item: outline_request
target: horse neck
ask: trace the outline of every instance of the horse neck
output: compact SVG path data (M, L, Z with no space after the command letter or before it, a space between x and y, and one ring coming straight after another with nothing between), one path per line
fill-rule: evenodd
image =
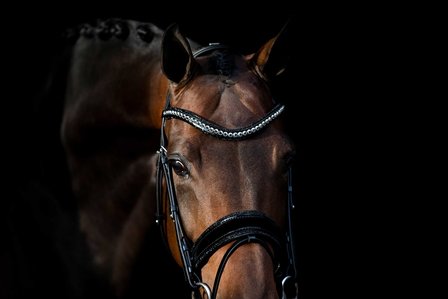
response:
M92 255L96 268L106 276L121 293L126 287L126 283L132 272L144 241L145 236L153 224L154 206L154 183L152 175L155 171L155 155L159 144L161 113L165 103L168 85L160 66L160 50L161 32L152 27L153 39L147 43L139 39L136 28L141 25L127 20L126 25L130 30L129 36L123 40L112 37L106 41L99 36L81 35L73 46L68 77L61 132L63 143L67 157L73 193L78 201L81 227Z

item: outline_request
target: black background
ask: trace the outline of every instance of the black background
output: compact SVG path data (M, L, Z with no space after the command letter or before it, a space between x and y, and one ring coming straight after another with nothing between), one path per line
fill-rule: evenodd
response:
M243 9L236 3L226 2L190 3L179 6L173 3L145 4L128 1L119 5L107 4L94 6L90 3L58 4L46 7L38 5L3 10L3 72L7 78L2 112L6 130L2 140L7 152L5 173L8 178L2 201L2 227L5 243L1 247L1 288L6 294L15 288L26 289L26 295L43 296L61 293L63 299L73 286L58 274L61 260L72 255L60 251L73 251L68 240L62 248L54 245L56 238L72 233L74 228L63 219L72 207L69 203L60 202L62 178L55 174L64 166L46 165L44 172L39 165L39 149L56 146L50 136L40 139L36 137L35 99L58 51L59 39L65 28L97 18L117 17L154 23L163 28L176 21L187 36L201 43L222 41L252 50L274 35L289 19L293 30L291 45L294 55L281 90L277 91L294 111L291 123L299 153L297 175L299 182L297 193L299 216L297 227L301 295L303 299L336 297L347 298L384 297L387 293L393 295L403 258L395 246L404 233L390 224L399 211L400 192L396 189L403 161L395 145L408 134L394 124L400 105L400 75L410 67L402 62L407 55L397 46L405 37L405 27L390 21L395 15L384 7L297 4L276 2L268 5L257 4ZM44 269L45 275L30 269L34 267ZM53 227L60 225L60 232Z

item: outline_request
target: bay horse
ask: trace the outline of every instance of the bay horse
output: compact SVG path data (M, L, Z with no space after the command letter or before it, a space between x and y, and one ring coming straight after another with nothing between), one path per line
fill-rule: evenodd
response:
M199 45L182 34L176 23L163 30L153 24L131 20L111 19L94 24L84 24L76 29L70 54L61 129L61 137L68 163L73 193L78 202L81 229L84 234L97 271L108 278L118 297L123 297L129 285L129 278L146 237L146 232L157 223L171 255L183 271L186 284L193 298L244 298L248 299L273 298L298 298L294 242L292 234L292 195L291 162L295 152L294 145L286 133L283 117L286 106L272 97L269 82L286 68L285 37L287 25L252 54L242 54L223 44Z

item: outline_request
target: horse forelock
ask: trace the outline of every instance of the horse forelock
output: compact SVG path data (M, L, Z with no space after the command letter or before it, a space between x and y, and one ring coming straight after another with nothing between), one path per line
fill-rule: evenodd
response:
M201 74L212 75L217 75L219 80L223 82L227 85L231 85L235 83L231 79L232 76L234 76L235 72L239 67L237 61L237 55L230 50L225 49L223 50L217 50L212 53L206 57L199 57L198 61L201 66Z
M215 66L215 69L217 74L226 78L227 79L232 75L235 65L234 56L230 54L228 50L222 50L224 51L219 51L215 52L213 56L212 55Z

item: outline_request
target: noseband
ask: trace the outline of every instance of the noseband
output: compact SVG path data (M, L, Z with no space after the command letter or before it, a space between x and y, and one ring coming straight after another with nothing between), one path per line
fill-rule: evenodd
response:
M181 223L179 207L176 196L171 167L168 160L165 146L167 142L164 130L166 119L175 118L186 122L209 135L226 140L240 140L248 138L263 129L279 115L284 109L284 105L277 105L267 114L263 118L247 127L236 129L228 129L206 120L190 111L170 106L170 94L168 94L164 111L162 113L162 118L160 148L158 152L156 193L157 201L157 210L156 221L162 232L162 238L166 237L163 222L165 218L163 207L163 177L166 183L166 193L169 200L170 216L174 225L185 277L196 298L200 298L200 288L207 294L207 299L215 299L218 291L219 282L227 262L231 255L241 246L248 243L258 243L267 251L271 258L274 266L274 274L276 278L277 287L282 299L297 298L297 291L294 243L292 236L292 209L294 208L292 192L292 172L289 168L288 181L287 228L283 233L274 221L260 212L252 210L234 212L218 220L205 230L194 243L185 234ZM201 270L215 252L220 248L229 243L232 243L224 255L218 269L212 290L206 283L202 282ZM194 57L225 47L219 44L212 44L195 52Z

